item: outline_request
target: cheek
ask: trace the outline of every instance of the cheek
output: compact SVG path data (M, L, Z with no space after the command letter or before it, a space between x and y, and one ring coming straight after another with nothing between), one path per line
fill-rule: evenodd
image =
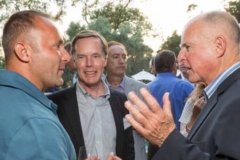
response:
M76 69L78 70L82 70L84 68L85 64L82 62L75 62Z
M104 67L108 66L107 65L107 60L104 60Z

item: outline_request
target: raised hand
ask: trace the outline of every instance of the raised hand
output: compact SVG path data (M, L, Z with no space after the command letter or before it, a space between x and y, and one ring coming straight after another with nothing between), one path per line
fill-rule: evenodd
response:
M148 106L142 101L132 92L131 91L128 95L129 99L134 103L132 105L129 101L125 102L125 106L129 111L132 115L126 115L126 118L131 125L142 135L147 139L153 144L160 146L162 145L165 140L169 135L175 128L175 126L171 110L171 105L169 99L169 93L165 93L163 97L163 110L160 106L154 97L149 93L147 89L141 88L140 92L146 101L148 105ZM138 109L134 108L137 106Z

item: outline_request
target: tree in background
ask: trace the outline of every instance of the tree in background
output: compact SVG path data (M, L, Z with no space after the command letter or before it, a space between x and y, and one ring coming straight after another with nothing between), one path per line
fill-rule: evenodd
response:
M86 28L93 29L100 32L108 41L113 40L119 41L125 45L128 51L128 64L127 74L130 75L137 73L143 69L148 70L148 63L151 57L152 50L147 46L143 44L143 40L144 36L148 36L152 29L152 25L151 25L146 17L136 8L131 8L130 5L133 0L117 0L119 1L111 0L105 2L97 0L72 0L71 2L64 0L55 0L51 1L41 0L21 0L23 1L15 0L10 1L4 0L0 0L0 23L7 19L12 13L22 10L31 9L40 10L49 14L56 20L61 20L62 16L66 13L66 9L69 2L73 6L77 5L78 3L82 3L83 5L82 15L87 23L87 26L80 26L80 24L72 22L66 32L65 41L71 41L75 34L82 30ZM64 76L65 82L63 87L67 87L71 85L72 73L66 69ZM55 10L51 11L53 7Z
M99 18L92 22L89 26L90 29L96 30L104 36L107 40L108 41L114 40L124 44L128 52L128 65L127 72L126 74L130 76L142 70L142 69L147 70L149 69L149 62L152 56L153 55L151 55L153 51L148 46L144 45L143 40L143 36L141 33L141 27L137 27L142 25L139 24L134 27L129 23L126 23L119 26L120 27L116 30L111 30L111 25L107 18L103 17L99 17Z
M80 31L85 29L87 27L85 26L81 26L79 23L75 22L71 22L67 30L66 31L66 35L64 36L68 35L66 36L68 37L64 37L65 42L71 41L78 32L80 32Z
M229 1L227 5L225 5L225 10L235 17L239 23L240 21L240 0L237 0L233 1Z
M177 57L181 48L180 47L181 40L181 36L177 34L177 32L175 29L170 37L169 35L166 40L163 42L159 48L159 50L157 52L164 50L169 50L173 51L176 55L176 57ZM194 10L198 7L196 4L191 4L189 5L188 6L187 11L188 13Z
M176 29L175 31L173 31L172 35L168 37L167 38L162 44L163 45L161 45L159 50L161 51L162 50L169 50L173 51L176 55L177 56L178 56L180 49L181 36L177 34L177 33Z
M129 7L132 0L109 1L102 6L98 0L95 0L94 3L89 4L85 0L85 6L83 10L83 14L84 18L88 25L89 29L95 30L102 34L108 41L114 40L124 44L128 52L128 62L127 75L132 75L142 70L143 69L148 70L149 68L148 63L152 56L151 54L153 51L148 46L144 45L143 40L144 36L150 35L149 34L152 29L152 26L144 15L137 8L133 8Z
M65 0L53 0L49 1L43 0L0 0L0 11L1 9L0 16L0 22L2 22L6 20L12 13L23 10L32 9L39 10L50 14L52 17L53 18L59 21L66 12L66 6L67 1ZM52 12L52 8L54 8L57 10L53 11Z
M5 67L5 61L3 56L0 56L0 69L4 69Z

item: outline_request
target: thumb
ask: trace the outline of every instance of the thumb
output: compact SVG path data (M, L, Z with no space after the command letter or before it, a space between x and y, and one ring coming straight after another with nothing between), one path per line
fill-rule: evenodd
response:
M163 96L163 109L164 113L165 113L172 118L173 118L171 107L171 103L169 99L170 94L168 93L170 92L166 92Z

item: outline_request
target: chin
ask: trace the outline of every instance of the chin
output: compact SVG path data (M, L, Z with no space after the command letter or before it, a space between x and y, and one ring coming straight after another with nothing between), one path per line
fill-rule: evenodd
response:
M58 84L57 82L55 86L58 87L62 86L64 82L62 78L61 80L58 81Z

